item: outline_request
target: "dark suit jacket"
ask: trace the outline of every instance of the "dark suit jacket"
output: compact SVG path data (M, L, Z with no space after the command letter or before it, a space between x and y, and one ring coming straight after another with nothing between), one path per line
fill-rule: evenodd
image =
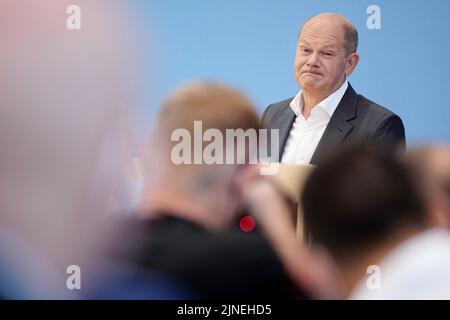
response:
M119 239L127 239L127 243L113 254L133 265L137 266L139 270L146 270L154 274L160 274L166 276L180 286L193 293L194 298L225 299L272 298L278 299L289 298L309 298L302 290L296 287L284 269L283 265L258 227L252 233L244 233L236 226L220 232L210 232L191 222L173 217L170 213L160 212L161 219L132 219L119 222L122 229Z
M398 148L405 149L405 130L401 119L396 114L356 93L349 83L347 89L331 118L315 151L311 160L310 164L318 164L331 155L339 148L356 144L365 144L374 146L384 148L388 151ZM262 118L262 126L268 129L279 129L279 158L280 162L292 126L295 120L296 116L289 104L294 97L269 105L265 111Z

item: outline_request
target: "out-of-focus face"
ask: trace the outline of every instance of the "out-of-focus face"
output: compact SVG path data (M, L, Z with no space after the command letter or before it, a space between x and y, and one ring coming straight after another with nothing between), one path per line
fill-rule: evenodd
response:
M297 45L295 61L295 75L297 83L301 86L303 91L318 96L325 98L339 88L345 80L346 76L350 75L357 62L353 65L352 61L350 57L357 54L347 55L344 45L344 25L341 18L332 16L324 15L313 18L304 25L300 33Z
M88 0L76 1L83 13L81 30L69 30L66 25L66 10L73 2L69 0L30 1L25 11L23 2L12 0L0 0L0 45L1 49L0 70L0 174L0 225L5 225L21 237L26 238L36 249L63 266L66 260L74 261L75 256L88 257L98 236L102 217L117 211L128 204L125 193L128 189L128 168L132 153L131 129L133 125L128 112L134 110L135 90L140 76L135 45L138 34L126 5L121 5L118 1Z
M435 145L429 152L426 171L427 177L431 178L437 189L433 191L434 203L430 208L435 211L432 213L432 225L443 228L450 229L450 148L446 145Z

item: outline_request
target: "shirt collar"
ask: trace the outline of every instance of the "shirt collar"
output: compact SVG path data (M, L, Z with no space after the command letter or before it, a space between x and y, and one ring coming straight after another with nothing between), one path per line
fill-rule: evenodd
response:
M346 80L337 90L316 105L313 109L317 107L321 108L331 117L337 107L339 103L346 91L348 87L348 81ZM299 92L290 103L291 108L298 117L301 113L302 108L303 110L303 102L302 89Z

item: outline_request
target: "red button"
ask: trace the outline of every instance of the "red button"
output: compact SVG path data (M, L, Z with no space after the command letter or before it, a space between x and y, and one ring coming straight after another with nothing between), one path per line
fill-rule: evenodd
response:
M240 223L240 227L243 232L247 232L247 233L251 232L255 229L256 225L256 222L254 218L248 215L241 218Z

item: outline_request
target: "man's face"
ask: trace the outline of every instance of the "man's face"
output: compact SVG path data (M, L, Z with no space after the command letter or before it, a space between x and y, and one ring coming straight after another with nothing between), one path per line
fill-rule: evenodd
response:
M347 57L344 45L343 33L344 31L343 26L334 24L330 22L321 22L309 21L302 29L298 40L295 61L295 75L297 83L301 86L303 91L324 97L329 95L339 88L346 78Z

